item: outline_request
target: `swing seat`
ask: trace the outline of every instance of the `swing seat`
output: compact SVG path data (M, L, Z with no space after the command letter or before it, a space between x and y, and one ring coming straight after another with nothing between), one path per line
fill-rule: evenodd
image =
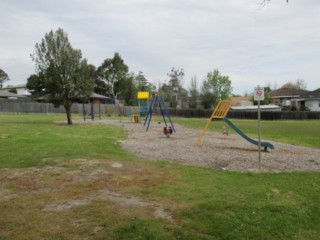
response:
M163 132L166 136L168 134L168 130L167 127L165 127L163 128Z
M167 127L169 128L165 127L163 129L164 134L168 137L170 133L171 135L173 132L173 131L171 126Z

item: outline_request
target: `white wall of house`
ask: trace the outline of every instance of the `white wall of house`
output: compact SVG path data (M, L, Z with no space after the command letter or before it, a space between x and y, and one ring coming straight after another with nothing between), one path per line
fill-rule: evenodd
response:
M320 111L320 100L305 100L305 105L309 110L314 111Z
M16 88L17 91L17 95L22 95L26 96L27 95L31 95L29 91L27 90L29 89L23 88Z

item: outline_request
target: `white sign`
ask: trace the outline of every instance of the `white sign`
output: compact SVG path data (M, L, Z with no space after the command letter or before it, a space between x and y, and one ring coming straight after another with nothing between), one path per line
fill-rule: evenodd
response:
M255 88L254 91L254 100L257 101L263 101L264 99L264 89L263 87L259 87L259 86Z

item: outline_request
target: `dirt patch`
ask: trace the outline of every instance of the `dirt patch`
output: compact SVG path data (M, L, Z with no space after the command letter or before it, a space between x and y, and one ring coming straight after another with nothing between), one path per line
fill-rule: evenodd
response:
M320 171L320 149L297 146L271 141L275 148L266 152L262 151L261 160L261 168L259 169L258 147L249 143L240 136L236 134L231 135L225 139L222 133L206 132L200 146L195 145L202 131L184 127L179 125L174 125L177 131L168 138L164 135L162 130L165 125L152 122L147 133L142 124L121 123L118 121L109 121L101 120L100 123L120 125L128 131L129 136L127 140L121 141L123 147L128 150L144 158L155 160L168 160L174 162L192 165L210 167L218 169L237 171L255 171L281 172L304 171Z
M0 169L0 203L5 204L10 204L10 201L32 198L34 208L46 212L57 212L66 211L76 207L89 205L98 202L102 202L117 209L127 209L137 211L153 217L166 219L170 221L173 219L167 206L152 199L147 199L124 192L128 188L133 185L145 184L144 181L147 177L152 183L157 182L157 175L162 174L158 171L152 175L152 170L123 163L104 160L104 161L80 159L75 159L67 162L60 162L56 160L56 166L48 166L43 168L5 169Z

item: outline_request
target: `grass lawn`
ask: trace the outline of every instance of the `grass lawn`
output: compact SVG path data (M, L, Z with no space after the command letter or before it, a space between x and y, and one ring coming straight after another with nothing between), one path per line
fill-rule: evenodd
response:
M320 239L320 176L319 172L281 173L252 173L222 172L207 168L180 165L162 161L152 161L141 159L122 149L118 141L126 138L127 134L123 129L111 125L89 124L77 124L67 127L65 115L0 115L0 239L238 239ZM263 138L319 148L319 121L283 122L262 122ZM240 129L251 136L255 136L256 126L254 121L233 121ZM180 118L173 121L192 127L203 128L207 120L187 119ZM210 127L216 131L221 131L221 127L213 122Z

